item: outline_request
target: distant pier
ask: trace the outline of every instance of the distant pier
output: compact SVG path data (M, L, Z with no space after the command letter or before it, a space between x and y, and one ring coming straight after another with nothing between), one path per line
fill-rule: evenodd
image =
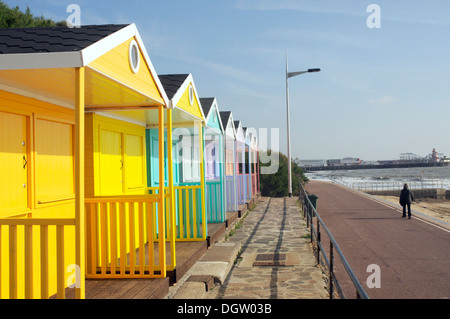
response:
M343 165L325 166L315 166L301 167L305 172L318 171L346 170L371 169L399 168L422 167L431 167L448 166L450 162L444 161L440 162L421 162L399 163L372 164Z

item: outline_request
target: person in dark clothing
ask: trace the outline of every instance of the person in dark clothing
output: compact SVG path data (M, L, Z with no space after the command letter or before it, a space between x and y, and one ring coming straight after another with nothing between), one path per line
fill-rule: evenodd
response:
M399 199L400 204L403 208L403 216L401 217L405 218L406 216L406 206L408 209L408 216L410 220L411 218L411 204L414 200L414 198L413 194L409 189L407 184L405 183L400 195L400 201Z

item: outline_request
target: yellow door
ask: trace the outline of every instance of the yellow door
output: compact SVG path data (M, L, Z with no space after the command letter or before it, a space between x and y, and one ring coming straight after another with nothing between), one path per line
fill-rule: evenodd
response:
M127 192L139 191L139 193L142 193L144 186L145 182L144 165L144 144L143 137L141 136L126 134L125 139L126 137L126 169L125 176L126 184Z
M35 160L36 174L36 200L38 205L57 202L74 198L74 176L73 147L73 125L42 119L36 119L35 130L35 146L36 156Z
M103 129L100 129L100 191L101 195L118 195L123 193L123 167L122 142L122 135L121 133Z
M0 184L0 217L8 217L12 213L21 211L27 209L28 205L28 162L28 157L27 150L28 146L27 135L27 120L26 116L18 115L4 112L0 112L0 167L1 171Z

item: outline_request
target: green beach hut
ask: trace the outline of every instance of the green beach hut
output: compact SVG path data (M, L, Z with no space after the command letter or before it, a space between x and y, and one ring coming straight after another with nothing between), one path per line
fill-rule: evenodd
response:
M171 123L171 132L172 138L168 139L169 128L165 129L164 154L170 154L166 140L171 140L171 157L165 157L164 176L168 177L165 181L165 186L169 187L169 179L173 179L173 203L175 214L176 241L188 241L205 240L207 236L207 222L205 204L205 196L204 145L204 128L205 118L193 79L192 74L170 74L166 75L158 75L169 100L169 107L172 111L171 118L166 121ZM157 167L159 158L158 149L159 141L158 128L147 126L146 137L147 144L148 180L149 192L153 193L158 191L159 176Z
M224 131L218 107L216 98L201 98L200 100L205 116L206 123L205 134L205 168L206 190L206 206L208 223L218 223L225 222L226 218L225 199L225 190L224 143Z

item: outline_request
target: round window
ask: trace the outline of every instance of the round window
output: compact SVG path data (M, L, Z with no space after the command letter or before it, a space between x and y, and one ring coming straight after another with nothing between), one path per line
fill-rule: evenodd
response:
M140 58L139 49L137 44L135 40L133 40L130 42L129 49L129 61L132 72L136 74L138 72L140 63Z
M194 90L192 84L189 87L189 99L190 105L193 105L194 97Z

